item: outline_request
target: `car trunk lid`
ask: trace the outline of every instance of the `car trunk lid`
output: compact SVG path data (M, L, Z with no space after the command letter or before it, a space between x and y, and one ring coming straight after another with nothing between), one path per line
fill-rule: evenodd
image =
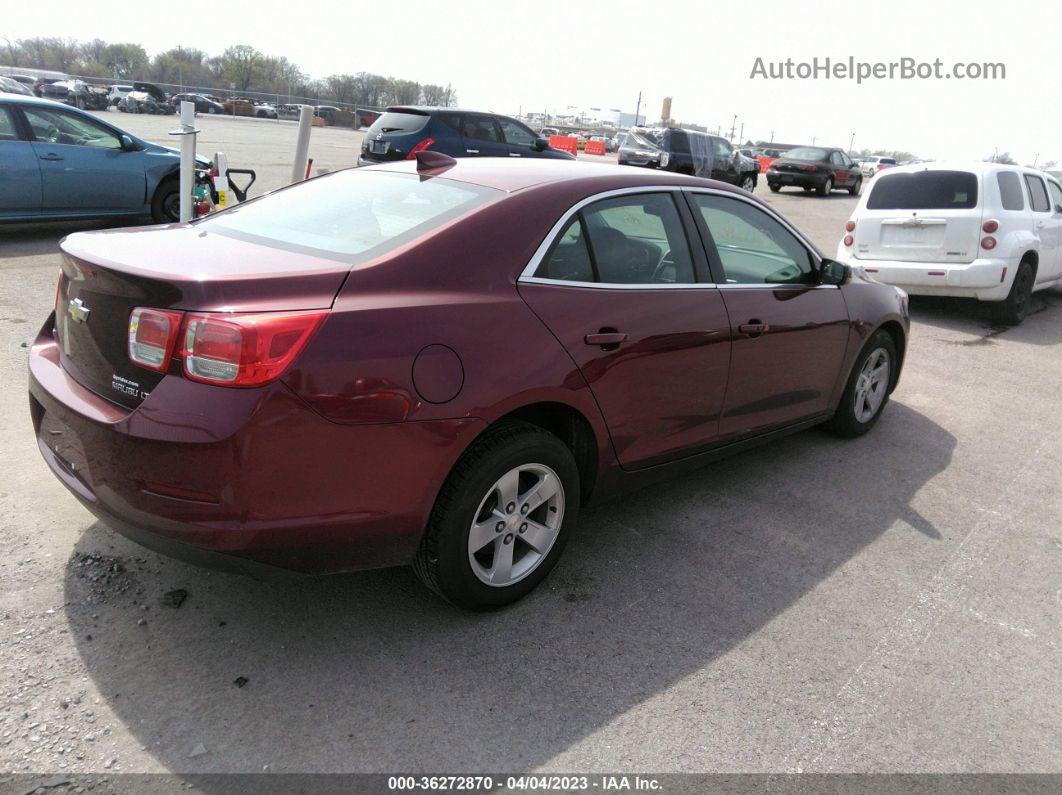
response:
M349 264L248 242L201 230L194 225L72 234L62 242L62 270L57 292L55 327L62 366L79 383L105 398L130 409L137 407L165 375L133 364L128 357L128 327L130 314L136 306L180 311L249 312L322 309L330 307L349 270Z
M865 206L856 219L853 248L856 259L913 262L966 263L973 261L977 254L981 219L978 177L969 171L926 170L916 172L883 173L874 179Z

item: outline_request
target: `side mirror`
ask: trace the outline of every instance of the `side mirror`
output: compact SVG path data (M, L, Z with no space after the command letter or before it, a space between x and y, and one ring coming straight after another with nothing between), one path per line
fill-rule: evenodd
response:
M825 285L839 285L843 283L848 276L848 266L834 260L828 259L823 259L820 265L818 273L819 279L819 283Z
M138 148L132 138L126 134L120 135L121 151L136 151Z
M534 141L531 148L536 151L543 151L549 147L549 143L547 138L542 137L537 137Z

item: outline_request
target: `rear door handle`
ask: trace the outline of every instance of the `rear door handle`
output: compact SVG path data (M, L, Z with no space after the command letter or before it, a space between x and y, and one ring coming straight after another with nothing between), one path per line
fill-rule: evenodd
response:
M607 331L603 330L596 333L587 334L584 338L585 344L593 346L600 346L604 349L614 349L629 339L628 334L616 331Z
M752 338L756 338L769 330L769 326L758 319L751 319L748 323L737 326L739 333L744 334Z
M63 156L53 153L47 153L49 154L40 155L40 160L51 161L60 161L64 160Z

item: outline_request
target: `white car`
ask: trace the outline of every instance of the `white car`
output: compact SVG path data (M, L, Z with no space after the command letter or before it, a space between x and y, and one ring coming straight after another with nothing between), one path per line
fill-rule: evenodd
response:
M1015 325L1027 315L1031 293L1062 283L1062 183L1038 170L994 163L934 163L896 167L872 180L845 226L845 233L837 249L837 260L861 269L876 280L901 287L910 294L976 298L993 304L993 314L997 323Z
M866 159L861 162L860 167L864 177L868 179L873 177L879 171L897 166L896 158L889 157L875 156Z

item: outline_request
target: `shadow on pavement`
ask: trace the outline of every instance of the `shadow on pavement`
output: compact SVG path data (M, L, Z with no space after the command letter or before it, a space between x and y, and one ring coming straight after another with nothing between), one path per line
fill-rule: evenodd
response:
M944 298L921 296L910 296L911 320L933 327L975 335L973 339L957 343L963 345L979 345L992 344L996 338L1038 345L1052 346L1062 343L1062 288L1055 287L1034 293L1028 315L1021 325L1013 327L993 325L991 304L967 298Z
M956 439L924 415L893 401L872 434L847 442L812 430L589 511L553 574L536 593L506 610L488 615L463 613L437 600L404 568L285 583L267 583L195 569L142 550L96 522L80 539L66 569L66 616L85 666L114 713L163 766L178 772L271 772L522 771L541 765L642 702L708 665L781 614L900 520L931 538L940 539L938 529L911 509L913 495L949 465ZM113 590L86 575L84 556L100 552L120 557L126 570ZM164 592L186 588L187 600L177 609L162 604ZM188 751L201 742L208 753L190 759Z

